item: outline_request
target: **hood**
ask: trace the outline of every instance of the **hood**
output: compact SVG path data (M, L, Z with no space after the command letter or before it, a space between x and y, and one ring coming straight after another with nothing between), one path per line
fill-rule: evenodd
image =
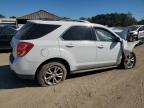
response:
M131 31L128 33L136 35L139 33L136 31Z
M126 40L128 32L129 32L127 28L126 28L121 32L116 32L122 39Z

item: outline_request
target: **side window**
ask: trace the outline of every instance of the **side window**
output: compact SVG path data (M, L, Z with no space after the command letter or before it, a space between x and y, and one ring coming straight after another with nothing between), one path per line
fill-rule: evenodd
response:
M31 22L27 23L17 32L16 37L17 39L24 40L28 40L37 39L42 37L54 31L60 27L61 25L46 24L42 24L30 23Z
M95 40L92 34L91 28L90 27L82 26L75 26L71 27L68 31L66 31L62 37L64 40L69 40L67 41L71 40L75 41L79 40L77 41L88 40Z
M144 26L140 28L139 31L144 31Z
M116 40L116 36L108 31L104 29L99 28L95 28L95 33L97 37L97 40L101 41L114 42Z

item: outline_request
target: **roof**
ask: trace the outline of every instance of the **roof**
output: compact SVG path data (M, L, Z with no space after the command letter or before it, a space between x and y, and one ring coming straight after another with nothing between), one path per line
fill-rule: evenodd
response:
M70 21L50 21L36 20L29 20L29 22L41 24L48 24L61 25L65 25L69 26L74 25L90 25L100 27L104 27L105 29L105 26L98 24L96 24L88 22L84 22Z
M38 20L42 19L49 20L57 20L61 18L61 17L55 15L51 13L44 10L39 10L39 11L26 15L16 18L19 19L34 20Z

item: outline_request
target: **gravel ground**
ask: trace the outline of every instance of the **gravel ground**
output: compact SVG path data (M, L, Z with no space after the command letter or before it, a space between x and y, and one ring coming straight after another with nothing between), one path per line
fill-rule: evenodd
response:
M120 69L114 68L116 69L110 69L106 70L96 71L85 73L80 74L72 75L65 81L62 83L58 85L44 88L43 87L39 87L36 82L33 81L21 80L15 77L16 76L9 71L8 60L8 55L10 54L0 54L0 108L144 108L144 45L140 46L136 47L135 52L136 52L137 60L136 67L133 69L128 70Z

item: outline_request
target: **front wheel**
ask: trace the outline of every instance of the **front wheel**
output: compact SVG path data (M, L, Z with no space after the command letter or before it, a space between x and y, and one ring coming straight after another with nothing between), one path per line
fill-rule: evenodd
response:
M63 64L59 62L51 62L49 63L48 63L43 66L42 67L38 73L37 76L38 83L43 87L50 86L58 84L66 79L67 71L67 70Z
M134 53L133 52L128 54L125 56L124 54L121 62L121 65L120 66L125 69L130 69L135 67L136 61L136 57Z

